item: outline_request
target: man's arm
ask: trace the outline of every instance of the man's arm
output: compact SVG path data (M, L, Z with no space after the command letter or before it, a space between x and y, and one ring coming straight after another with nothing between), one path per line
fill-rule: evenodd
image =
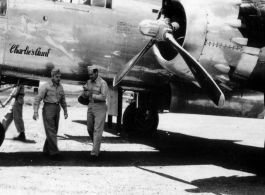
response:
M11 95L12 97L16 97L19 92L21 88L21 85L20 85L16 87L15 88L12 92Z
M103 82L101 83L100 94L96 95L97 94L92 94L92 98L96 100L98 100L105 101L107 97L108 93L108 87L106 82Z
M64 116L66 120L68 117L67 109L67 105L65 95L65 93L62 86L62 92L63 92L60 99L60 104L62 108L64 111Z
M21 85L20 85L16 87L15 86L7 100L3 103L2 104L3 108L4 107L13 99L11 98L15 98L17 95L20 89Z
M41 100L43 100L47 91L47 88L45 83L39 90L39 93L38 94L35 98L35 100L33 106L34 112L33 119L36 120L38 119L38 111Z

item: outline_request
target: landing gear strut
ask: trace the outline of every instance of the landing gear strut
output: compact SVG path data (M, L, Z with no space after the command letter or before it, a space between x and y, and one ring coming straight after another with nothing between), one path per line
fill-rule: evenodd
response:
M5 138L5 130L2 124L0 122L0 146L1 146Z
M156 131L158 124L159 120L158 113L156 110L147 109L143 108L136 108L136 103L134 102L129 105L126 109L123 116L123 126L125 131L129 136L134 135L151 135Z

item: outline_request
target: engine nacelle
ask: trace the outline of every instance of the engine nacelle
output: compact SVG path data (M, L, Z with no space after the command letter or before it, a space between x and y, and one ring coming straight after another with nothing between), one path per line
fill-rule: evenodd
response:
M176 18L177 22L179 23L180 29L174 33L174 37L183 48L191 54L194 58L198 60L203 67L206 68L210 75L224 75L228 77L233 71L237 74L247 77L250 76L257 63L258 55L252 53L256 48L248 49L246 40L238 29L246 27L238 18L240 9L239 4L233 3L233 1L222 1L202 0L198 1L194 0L173 0L169 9L169 17ZM160 42L153 47L154 53L159 63L167 70L185 79L193 80L194 78L188 67L176 50L168 43L164 42Z
M173 33L174 37L178 42L179 44L183 46L185 50L189 52L197 60L200 56L204 46L206 34L206 29L207 23L205 10L201 4L196 5L196 10L194 7L193 3L197 4L197 1L186 1L180 0L178 1L172 1L172 5L167 8L166 12L169 18L175 18L176 22L179 24L180 28ZM153 48L154 53L158 62L166 69L175 74L182 77L190 79L195 79L184 61L178 53L169 43L163 42L158 42Z

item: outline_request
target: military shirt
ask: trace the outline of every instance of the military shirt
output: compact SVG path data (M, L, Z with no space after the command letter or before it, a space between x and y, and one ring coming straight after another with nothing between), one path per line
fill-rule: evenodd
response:
M19 91L18 90L18 95L20 95L24 96L25 94L25 89L24 85L21 85Z
M60 84L56 87L51 80L50 80L40 87L38 95L35 97L34 106L34 112L38 112L38 109L41 101L42 99L44 103L60 103L61 106L66 113L67 111L67 105L66 103L64 90L62 85Z
M97 78L94 82L92 80L88 80L86 84L84 86L87 90L88 91L84 91L82 95L85 98L89 98L90 101L96 100L101 101L106 101L106 100L108 93L108 86L107 84L102 78L98 77Z
M24 96L25 94L24 85L20 85L15 87L14 88L11 93L9 98L6 102L6 104L13 98L17 101L18 101L19 104L22 105L24 104Z
M25 90L24 85L20 85L20 86L15 87L11 93L12 96L15 97L20 96L24 96L25 94Z

